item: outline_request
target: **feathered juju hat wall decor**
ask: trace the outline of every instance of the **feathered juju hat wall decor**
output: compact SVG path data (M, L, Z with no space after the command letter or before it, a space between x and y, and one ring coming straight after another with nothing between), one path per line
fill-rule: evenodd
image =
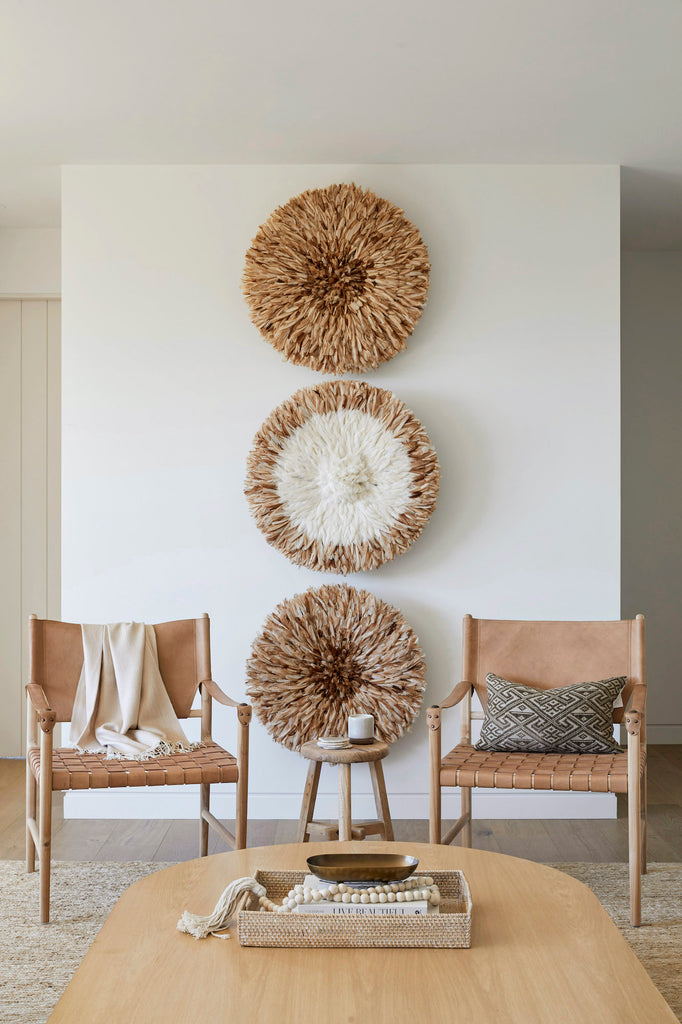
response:
M307 191L277 209L260 228L247 254L242 286L254 323L265 337L288 361L327 373L364 372L389 359L406 347L406 342L420 316L427 295L430 269L427 250L416 228L394 204L352 184L339 184Z
M337 584L309 590L281 603L268 617L262 631L254 641L247 667L247 692L256 715L275 741L292 750L324 734L345 735L349 714L373 714L376 737L392 743L408 729L420 709L425 685L425 665L417 637L399 610L365 591Z
M336 381L301 389L274 410L258 432L248 458L245 491L252 513L266 540L295 563L312 569L342 573L373 569L406 550L421 533L435 507L439 483L439 463L423 426L403 403L390 392L359 381Z

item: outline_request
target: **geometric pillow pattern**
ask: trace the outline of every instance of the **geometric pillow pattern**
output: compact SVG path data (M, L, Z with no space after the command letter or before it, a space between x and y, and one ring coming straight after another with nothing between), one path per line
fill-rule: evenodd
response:
M475 745L477 749L522 752L588 753L593 754L618 752L622 750L613 738L613 704L626 683L626 677L615 677L599 681L583 682L544 690L536 687L511 682L488 672L487 679L487 706L479 740Z

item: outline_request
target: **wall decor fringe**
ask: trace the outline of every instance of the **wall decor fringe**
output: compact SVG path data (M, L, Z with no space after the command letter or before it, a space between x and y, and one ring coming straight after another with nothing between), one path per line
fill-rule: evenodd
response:
M425 664L417 637L399 610L369 593L341 583L309 589L279 604L269 616L254 642L247 665L247 692L256 716L275 741L292 750L323 735L344 735L346 731L349 714L373 714L377 739L389 743L395 741L410 727L421 706L425 685Z
M306 191L275 210L259 229L247 253L242 285L253 323L286 360L329 374L360 373L373 369L403 350L422 312L428 290L430 268L427 249L417 229L396 205L354 184L338 184Z
M436 505L440 472L437 456L421 423L405 405L390 392L359 381L336 381L301 389L272 412L256 435L247 463L245 493L255 521L269 543L295 563L315 570L345 573L373 569L406 551L422 532Z

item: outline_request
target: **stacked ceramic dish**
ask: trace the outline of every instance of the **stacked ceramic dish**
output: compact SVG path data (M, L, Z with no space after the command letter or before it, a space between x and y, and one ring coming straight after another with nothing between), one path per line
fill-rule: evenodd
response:
M321 748L331 750L337 750L350 748L351 744L349 740L346 736L325 736L318 738L317 743Z

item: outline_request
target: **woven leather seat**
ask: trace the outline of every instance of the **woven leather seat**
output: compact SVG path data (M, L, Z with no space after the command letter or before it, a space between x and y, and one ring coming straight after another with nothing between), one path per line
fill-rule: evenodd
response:
M591 755L492 752L475 749L472 745L459 744L441 760L440 785L491 788L627 793L628 766L626 753ZM640 760L640 776L644 773L647 752L642 748Z
M82 753L70 748L53 749L52 774L52 791L207 783L238 782L238 770L236 758L213 742L188 752L156 757L148 761L118 758L107 758L106 754ZM36 782L40 780L40 748L32 748L27 755Z
M27 696L26 820L27 824L26 871L34 871L37 854L40 868L40 919L43 924L49 921L52 797L54 791L121 789L131 787L197 785L199 793L199 855L207 856L209 826L232 847L242 850L246 845L250 706L226 695L212 678L210 654L210 623L207 615L197 618L154 624L160 674L177 719L201 719L201 745L187 752L136 759L111 757L101 754L53 746L53 734L57 722L70 722L84 659L81 625L29 617L29 680ZM212 739L212 709L214 701L235 710L237 722L237 757ZM210 786L215 783L236 784L235 834L210 812ZM200 707L195 706L195 697L200 698Z

